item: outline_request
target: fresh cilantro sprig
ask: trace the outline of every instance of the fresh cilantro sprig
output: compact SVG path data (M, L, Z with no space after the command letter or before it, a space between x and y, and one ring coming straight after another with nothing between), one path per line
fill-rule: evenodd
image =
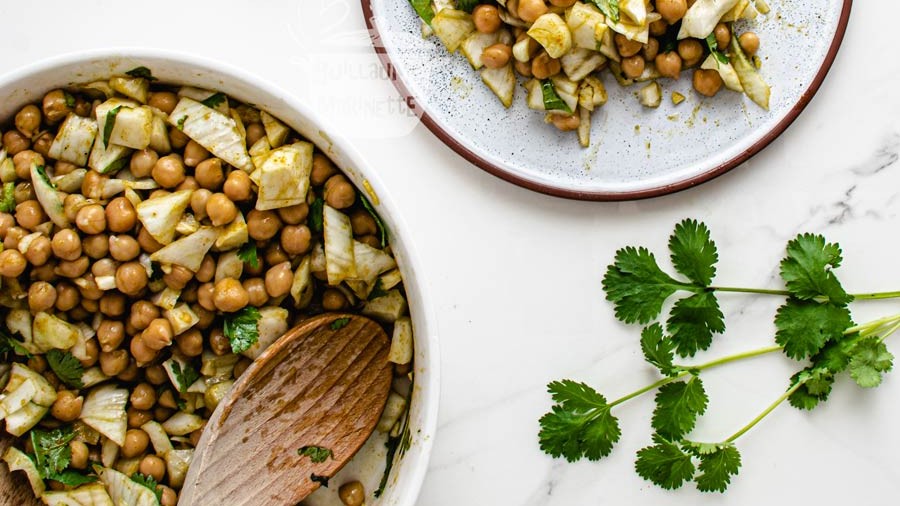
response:
M849 304L854 301L900 297L900 292L848 294L834 273L843 261L840 247L815 234L801 234L789 242L779 268L784 289L722 287L713 285L719 255L706 224L686 219L676 226L668 242L671 263L677 275L664 272L649 249L631 246L618 250L602 282L608 300L613 303L616 317L623 322L644 324L639 345L646 362L657 370L662 378L612 401L588 385L571 380L552 381L547 387L555 404L540 420L539 445L547 454L573 461L581 459L596 460L609 455L622 433L613 409L623 403L648 392L656 392L654 409L650 420L652 444L637 452L636 473L664 489L676 489L691 481L703 492L724 492L741 467L741 456L734 443L785 401L799 409L809 410L826 401L838 376L845 373L862 389L880 386L885 373L893 369L893 356L884 341L900 328L900 313L857 325L852 320ZM719 442L698 442L687 438L710 403L700 376L707 369L779 351L801 364L801 369L789 379L786 391L743 427ZM785 297L775 314L775 344L693 365L676 364L675 355L690 356L711 346L713 334L725 332L725 322L714 293L737 292ZM659 320L665 303L676 294L685 294L673 302L664 326Z
M253 306L248 306L237 312L226 315L224 319L223 332L230 342L232 350L236 354L244 352L256 343L259 337L259 333L257 324L261 316L259 310Z
M49 366L59 379L69 387L79 389L84 386L82 379L84 371L84 367L70 352L66 352L56 349L52 349L44 356Z
M238 258L249 265L254 269L259 268L258 250L256 244L249 240L240 247L237 253Z
M71 461L71 450L69 443L74 439L75 435L71 427L67 426L48 431L33 428L30 435L32 445L34 449L35 463L40 475L45 478L50 478L64 471Z

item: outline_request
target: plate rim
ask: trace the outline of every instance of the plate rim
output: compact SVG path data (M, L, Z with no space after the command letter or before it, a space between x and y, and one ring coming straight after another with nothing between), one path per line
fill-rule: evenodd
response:
M593 191L574 190L532 180L520 175L504 166L492 163L456 139L435 119L424 110L409 103L418 99L409 90L397 71L385 47L378 43L383 40L375 23L371 0L360 0L367 29L374 50L391 81L411 110L415 111L419 119L440 141L472 164L494 176L513 184L542 194L574 200L589 201L619 201L638 200L657 197L681 191L711 180L735 168L761 151L787 130L809 103L818 91L831 68L842 44L851 13L853 0L842 0L842 7L835 33L824 59L807 89L803 92L784 117L748 148L704 172L678 181L644 189L620 191L601 190Z

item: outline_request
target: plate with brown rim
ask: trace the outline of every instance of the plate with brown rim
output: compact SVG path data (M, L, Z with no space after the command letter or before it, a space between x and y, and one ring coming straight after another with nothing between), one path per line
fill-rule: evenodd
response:
M490 173L519 186L555 196L585 200L627 200L659 196L698 185L728 171L750 158L783 133L804 109L823 82L840 46L849 18L852 0L769 0L770 14L736 23L737 31L752 30L760 36L760 73L773 89L768 112L740 94L722 89L715 97L704 97L693 91L689 71L683 71L679 80L661 79L664 100L655 110L641 106L636 97L640 85L620 87L607 71L601 75L609 95L608 102L593 114L590 146L582 149L574 132L562 132L544 122L544 114L527 108L521 76L511 108L504 108L461 54L449 54L437 37L422 38L421 21L407 0L362 0L362 7L375 49L397 88L435 136L468 161ZM672 92L682 93L688 99L677 105L671 100Z

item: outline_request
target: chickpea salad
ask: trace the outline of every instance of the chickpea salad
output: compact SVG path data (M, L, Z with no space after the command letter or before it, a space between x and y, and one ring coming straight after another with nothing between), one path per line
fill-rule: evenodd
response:
M23 471L36 497L50 505L175 505L196 445L212 412L252 361L292 326L317 313L338 311L364 314L381 323L392 338L389 359L394 365L394 385L375 433L388 441L388 459L382 489L395 456L408 445L407 410L412 375L413 335L402 279L382 222L367 197L318 149L270 113L216 91L159 83L148 68L140 67L110 79L49 91L39 103L25 105L7 124L2 124L0 219L0 353L0 416L13 443L1 456L11 471ZM354 506L381 492L349 479L325 491ZM314 458L297 448L296 459Z
M690 72L694 91L704 96L713 97L723 88L744 94L760 107L768 111L770 88L760 74L761 60L756 55L761 41L753 31L738 32L737 21L755 19L770 12L766 0L538 0L408 0L422 21L422 37L436 36L450 53L461 52L505 107L512 106L519 76L524 80L527 107L545 113L545 121L562 131L576 131L581 147L590 146L591 114L607 102L607 93L602 77L607 70L622 87L638 86L636 97L647 108L659 108L663 99L662 80L678 80L683 72ZM674 90L670 98L676 106L687 98Z

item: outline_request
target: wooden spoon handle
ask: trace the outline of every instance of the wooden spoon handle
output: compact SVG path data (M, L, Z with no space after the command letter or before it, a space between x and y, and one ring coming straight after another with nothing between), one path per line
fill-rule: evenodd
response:
M42 504L40 500L34 497L34 493L24 473L20 472L11 473L5 463L0 463L0 506L37 506ZM4 433L0 438L0 455L2 455L13 442L13 437Z
M389 339L379 324L359 315L329 314L312 318L287 333L263 353L244 373L210 419L196 450L179 505L224 504L237 506L245 504L294 505L321 485L312 476L331 477L361 448L375 427L389 392L392 374L388 359ZM332 457L318 464L297 452L303 446L318 446L332 451Z

